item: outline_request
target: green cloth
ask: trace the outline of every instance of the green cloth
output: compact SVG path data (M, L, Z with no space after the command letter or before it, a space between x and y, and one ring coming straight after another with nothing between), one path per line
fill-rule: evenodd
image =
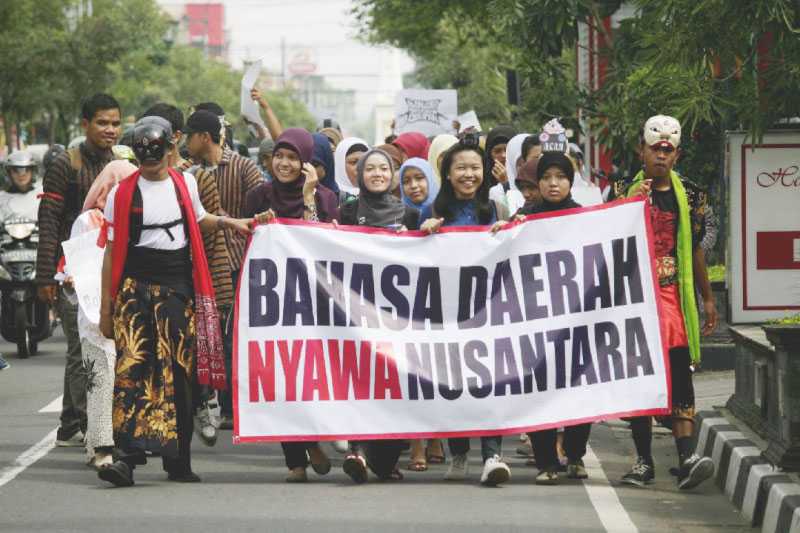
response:
M679 216L677 244L678 278L680 300L692 363L696 364L700 362L701 357L700 346L700 326L695 294L693 263L693 252L692 231L688 201L686 191L679 176L672 170L670 176L672 188L678 204ZM645 178L642 170L635 177L627 193L628 197L635 196Z

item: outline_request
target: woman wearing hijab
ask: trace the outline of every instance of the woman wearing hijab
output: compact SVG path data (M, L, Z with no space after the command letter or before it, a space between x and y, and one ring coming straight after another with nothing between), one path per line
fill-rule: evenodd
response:
M369 146L367 142L359 138L353 137L342 140L337 146L334 154L335 170L335 177L339 190L339 204L344 205L358 195L359 191L356 172L356 168L361 156L369 150Z
M114 443L112 417L116 355L115 341L104 337L99 327L99 323L90 319L84 311L83 306L78 305L78 327L84 366L87 370L87 427L85 442L88 464L98 470L109 467L113 463L112 454ZM85 233L101 228L103 224L103 211L109 193L118 182L137 171L137 167L125 160L116 160L107 164L100 173L90 188L83 206L83 211L72 226L70 238L74 239ZM64 273L69 278L70 265L65 263Z
M413 157L425 158L428 156L429 144L427 137L421 133L415 132L407 132L399 135L392 143L402 151L404 155L404 160Z
M314 146L312 160L314 166L321 184L336 194L339 195L339 188L336 182L335 177L333 154L330 148L330 144L327 137L320 133L313 133L312 137L314 141Z
M319 179L312 163L314 144L313 136L302 128L290 128L283 131L276 141L273 157L272 174L274 178L272 182L263 184L249 192L246 198L245 209L246 216L254 216L257 223L265 223L277 217L300 219L315 222L329 222L339 218L336 195L325 187L319 186ZM331 468L331 463L317 442L281 442L289 474L285 481L292 483L308 481L306 470L310 463L315 472L321 475L327 474Z
M489 183L484 178L483 151L466 139L461 141L446 152L442 162L442 184L433 204L423 211L423 222L421 230L427 233L435 233L445 226L469 226L494 224L498 220L506 220L508 214L495 202L489 201ZM488 486L495 486L505 482L510 478L510 468L500 459L502 436L481 436L481 449L484 466L481 477L481 484ZM469 450L469 438L452 438L448 440L451 457L450 465L445 476L445 480L464 480L468 474L467 454Z
M458 138L453 135L447 134L440 134L435 137L432 142L428 151L427 160L433 170L433 174L438 184L441 184L441 179L440 168L443 156L445 152L454 145L458 143Z
M392 194L397 198L401 198L400 183L399 170L404 160L403 153L395 146L391 144L385 144L375 147L387 153L392 160L394 172L391 190Z
M490 192L490 198L496 195L498 199L502 199L512 213L524 205L525 201L521 194L515 186L515 181L520 167L524 163L522 149L524 143L530 135L526 133L513 136L508 142L506 146L506 153L505 168L507 180L505 184L496 184Z

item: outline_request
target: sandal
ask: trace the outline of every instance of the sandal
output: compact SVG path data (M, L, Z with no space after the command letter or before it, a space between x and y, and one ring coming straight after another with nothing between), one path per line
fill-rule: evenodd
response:
M427 471L428 467L425 460L413 460L408 463L406 469L414 472L422 472Z

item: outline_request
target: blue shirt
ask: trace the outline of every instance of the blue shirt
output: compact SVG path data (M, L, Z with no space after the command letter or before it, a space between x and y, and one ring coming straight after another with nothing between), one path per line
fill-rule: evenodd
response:
M474 200L461 200L455 202L455 211L456 215L451 221L445 221L442 225L443 227L452 226L471 226L490 225L495 223L497 219L493 204L492 207L492 216L487 224L481 224L478 219L475 207ZM433 216L432 210L433 206L430 205L425 207L421 210L420 219L422 222Z

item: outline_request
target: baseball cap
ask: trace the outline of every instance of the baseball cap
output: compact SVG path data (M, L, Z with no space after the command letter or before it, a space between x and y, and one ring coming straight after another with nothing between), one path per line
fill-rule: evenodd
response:
M219 134L223 127L218 116L211 112L206 110L199 110L191 114L186 122L185 131L187 135L195 133L214 133Z
M648 119L644 127L644 139L646 144L651 147L665 145L670 146L677 149L680 144L681 136L681 126L678 120L671 116L657 115Z

